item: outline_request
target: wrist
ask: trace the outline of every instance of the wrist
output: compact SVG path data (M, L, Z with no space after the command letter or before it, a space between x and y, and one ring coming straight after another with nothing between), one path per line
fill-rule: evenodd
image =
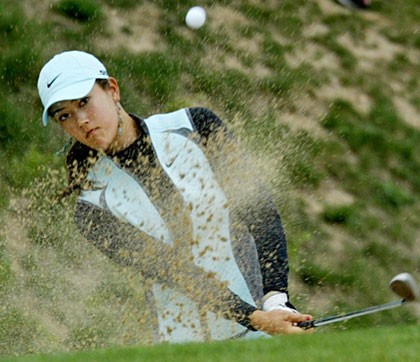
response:
M265 314L265 312L261 310L256 310L250 314L249 317L250 325L256 330L261 330L264 324Z

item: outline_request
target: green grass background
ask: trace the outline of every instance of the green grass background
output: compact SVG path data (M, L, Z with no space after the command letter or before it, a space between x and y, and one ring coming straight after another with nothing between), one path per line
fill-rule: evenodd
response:
M88 362L163 361L202 362L259 361L263 362L296 360L302 361L420 361L416 347L420 334L418 327L404 327L402 328L384 328L368 329L360 331L348 331L337 334L325 333L296 336L285 336L268 339L217 342L180 345L163 345L148 347L117 348L104 350L63 354L58 354L31 356L12 358L7 360L11 362L53 362L74 362L79 361Z
M120 82L125 108L141 116L199 105L213 109L233 130L267 172L266 181L271 187L287 233L291 267L290 291L297 308L319 317L386 302L395 298L388 289L388 282L397 273L407 271L419 277L420 119L419 115L420 9L417 0L374 0L370 11L352 11L341 7L332 0L287 0L278 2L221 0L200 2L208 11L207 24L195 32L185 27L184 20L188 8L196 4L191 1L42 0L0 1L0 305L0 355L56 352L149 344L150 336L140 281L132 272L114 265L81 240L74 227L70 211L73 199L58 204L54 198L65 185L64 159L54 155L66 140L55 124L43 129L40 119L42 109L35 85L40 68L55 53L71 49L87 50L96 54ZM377 314L326 329L332 333L340 330L417 323L419 314L417 306ZM322 336L291 339L303 345ZM257 341L255 345L278 343L274 341ZM342 337L331 334L323 343L333 339ZM345 332L355 337L358 332Z

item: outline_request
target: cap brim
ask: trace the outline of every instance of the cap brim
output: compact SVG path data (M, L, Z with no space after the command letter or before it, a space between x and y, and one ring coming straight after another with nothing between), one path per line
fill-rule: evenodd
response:
M89 94L93 88L96 80L96 78L90 79L81 81L71 85L56 92L51 98L48 103L44 108L42 119L43 125L47 126L49 117L48 112L49 108L54 104L61 101L72 100L78 99L83 97Z

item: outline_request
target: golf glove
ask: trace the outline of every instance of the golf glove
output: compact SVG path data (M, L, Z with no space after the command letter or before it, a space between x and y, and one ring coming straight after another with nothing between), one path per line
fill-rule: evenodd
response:
M262 310L265 311L269 311L279 309L279 310L283 310L295 313L298 313L294 306L289 302L288 296L286 293L278 292L269 292L264 296Z

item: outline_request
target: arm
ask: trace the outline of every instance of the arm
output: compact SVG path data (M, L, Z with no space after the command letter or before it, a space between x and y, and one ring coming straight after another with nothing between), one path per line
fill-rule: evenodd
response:
M286 238L283 229L280 217L266 189L260 184L256 186L260 189L259 194L261 198L258 203L244 210L240 208L239 212L241 218L254 238L258 252L259 259L263 280L264 294L274 291L283 292L287 294L288 288L288 274L289 270Z
M132 266L141 271L146 277L156 281L167 283L168 286L178 286L187 296L201 305L216 313L221 313L225 318L233 320L252 330L260 330L270 334L291 334L305 332L301 328L295 327L294 323L309 320L311 316L277 310L267 312L259 310L243 301L212 276L193 264L190 260L183 260L179 258L171 247L155 239L148 237L132 226L122 222L115 217L108 211L97 208L90 204L79 201L77 207L75 215L76 223L80 231L88 241L115 262L124 266ZM201 288L195 288L198 282Z
M216 313L221 313L225 318L232 319L248 328L252 328L249 317L256 309L242 300L211 275L176 253L172 247L143 233L131 225L123 222L106 210L100 209L93 205L82 201L78 201L75 214L75 220L81 234L92 244L116 263L125 266L133 266L143 274L148 280L163 283L171 287L177 287L189 297L201 305L205 305L208 309ZM194 288L198 284L201 288Z
M242 223L244 223L253 237L257 248L259 261L263 278L263 282L264 294L274 291L285 292L287 295L288 279L288 271L289 273L286 239L283 229L280 217L272 201L268 191L257 178L253 178L253 188L252 192L256 195L257 202L253 204L235 205L235 201L232 197L230 201L233 205L233 212ZM228 130L218 116L209 110L204 108L189 108L191 119L200 137L201 142L206 147L212 137L216 137L216 147L211 148L213 153L221 153L213 158L226 157L225 146L229 151L238 152L238 146L233 136ZM245 165L244 170L253 170L251 165ZM230 166L229 164L221 169L224 170ZM245 159L240 161L246 163ZM216 171L218 167L213 167Z

